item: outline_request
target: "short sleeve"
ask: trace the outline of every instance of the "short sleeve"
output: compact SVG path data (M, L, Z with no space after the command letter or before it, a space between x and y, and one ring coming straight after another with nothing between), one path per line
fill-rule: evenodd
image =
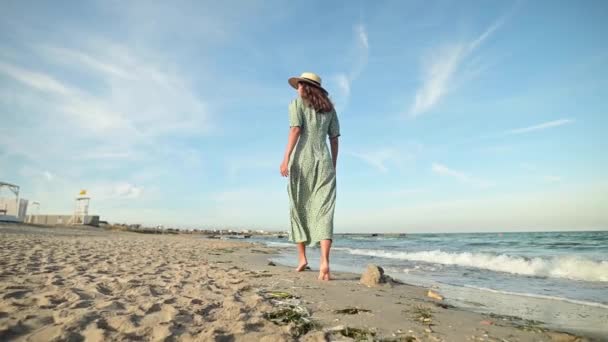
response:
M301 112L299 108L297 99L291 102L289 106L289 119L290 127L301 127L302 123Z
M331 120L329 126L328 130L328 134L330 139L336 138L340 136L340 126L338 117L336 112L334 111L333 111Z

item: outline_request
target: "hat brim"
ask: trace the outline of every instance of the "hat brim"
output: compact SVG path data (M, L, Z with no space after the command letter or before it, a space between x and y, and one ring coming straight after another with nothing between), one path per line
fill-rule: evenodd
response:
M289 78L288 82L294 89L298 89L298 83L300 82L304 82L309 84L320 89L327 94L328 92L324 88L317 84L305 78L297 77L293 77Z

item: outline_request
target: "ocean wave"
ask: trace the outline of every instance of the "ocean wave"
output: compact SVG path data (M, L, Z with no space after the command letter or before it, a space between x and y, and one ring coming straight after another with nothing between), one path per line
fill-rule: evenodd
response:
M295 245L292 243L278 242L268 241L263 242L269 247L292 247Z
M506 291L474 286L470 285L464 285L464 287L473 289L478 290L500 294L520 296L527 297L544 299L561 301L576 304L589 306L600 307L598 308L608 309L608 304L587 301L577 300L568 298L553 296L544 295L529 293L525 293Z
M404 252L363 249L339 248L351 254L403 260L420 261L431 263L469 267L529 276L551 277L585 281L608 282L608 261L597 261L575 256L562 256L549 259L536 257L528 258L498 254L461 252L455 253L438 250L415 252Z

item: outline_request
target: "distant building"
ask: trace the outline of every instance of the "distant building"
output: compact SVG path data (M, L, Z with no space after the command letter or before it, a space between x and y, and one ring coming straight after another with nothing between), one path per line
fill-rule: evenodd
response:
M0 221L22 222L25 220L28 204L28 200L19 198L19 194L20 186L0 181ZM4 197L7 189L12 195L8 197Z

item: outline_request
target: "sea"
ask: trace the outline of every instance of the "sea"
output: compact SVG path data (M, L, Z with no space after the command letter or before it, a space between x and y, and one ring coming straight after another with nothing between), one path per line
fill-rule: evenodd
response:
M479 233L445 234L335 234L331 256L331 270L361 273L369 263L381 266L387 274L406 283L432 288L443 295L448 304L478 312L517 317L540 322L546 327L608 339L608 231L580 231L574 232ZM272 261L295 267L297 263L295 247L283 238L254 238L254 240L276 248L280 252ZM319 248L309 248L307 252L309 264L314 270L319 260Z

